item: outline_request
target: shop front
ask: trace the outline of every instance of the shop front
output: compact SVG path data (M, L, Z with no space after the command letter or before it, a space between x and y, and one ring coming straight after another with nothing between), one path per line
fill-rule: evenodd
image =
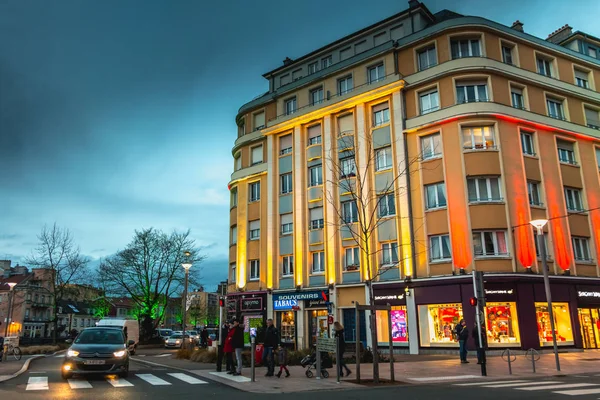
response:
M507 284L487 284L485 289L486 305L484 308L485 329L487 336L487 343L490 348L520 347L521 345L517 308L517 291L515 285Z
M246 345L250 346L250 332L251 328L255 328L259 331L262 326L266 326L266 316L267 312L266 303L267 297L266 292L248 292L244 293L239 293L229 294L226 299L227 319L237 318L243 320L244 332L244 341Z
M578 317L584 349L595 349L599 348L600 334L600 286L577 286Z
M319 337L329 337L330 326L328 315L329 315L328 306L326 298L320 297L322 298L304 300L304 307L306 311L308 331L309 332L308 339L308 343L309 349L313 347Z
M394 289L374 286L374 299L375 305L385 305L389 304L391 307L390 315L391 319L391 327L392 343L394 346L407 347L409 339L408 334L408 318L405 293L402 289L398 288ZM383 310L376 310L377 332L377 336L378 346L385 346L389 345L389 333L390 329L389 325L388 312Z
M463 296L461 296L461 284L457 281L454 285L442 286L418 287L414 290L418 314L420 343L421 347L454 347L458 348L458 343L455 339L453 333L455 327L463 317Z

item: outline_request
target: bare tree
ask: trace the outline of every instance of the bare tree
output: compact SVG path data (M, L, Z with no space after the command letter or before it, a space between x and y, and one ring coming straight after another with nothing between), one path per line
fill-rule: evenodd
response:
M163 317L171 295L182 293L185 273L181 263L188 261L198 265L204 258L199 252L194 240L189 237L190 232L166 234L159 230L150 228L135 232L132 242L124 249L104 260L99 267L99 272L103 280L109 284L107 290L111 293L130 297L139 308L139 317L142 322L142 334L145 339L149 339ZM190 269L190 281L193 285L199 281L199 267ZM185 256L185 252L190 252L190 257Z
M374 141L374 138L368 135L361 142L359 148L354 134L340 136L324 153L329 166L330 176L327 180L329 189L326 197L334 212L334 220L329 222L335 229L334 238L341 234L350 238L359 250L363 268L366 275L365 282L368 289L370 304L375 305L375 298L372 283L385 272L389 270L389 264L396 264L400 267L404 261L413 257L412 250L409 256L396 255L397 260L390 259L374 265L373 259L379 259L382 250L375 243L377 229L388 220L386 216L398 215L396 202L397 194L405 195L409 189L402 182L404 178L409 179L411 173L422 157L407 159L402 154L402 160L396 165L392 164L392 142L379 147ZM369 325L373 355L374 381L379 382L376 312L370 312ZM377 170L389 170L387 179L374 177ZM396 223L411 223L409 215L396 217ZM400 237L398 250L413 245L409 241L404 243ZM359 159L357 163L357 150Z
M34 268L44 269L50 276L50 285L49 290L54 310L52 318L53 328L53 342L55 345L57 336L58 306L59 302L69 293L69 288L71 283L81 282L87 273L87 269L88 259L80 254L80 249L76 247L72 235L69 230L65 228L60 228L55 222L52 227L44 226L41 232L37 237L39 243L31 256L27 258L27 262Z

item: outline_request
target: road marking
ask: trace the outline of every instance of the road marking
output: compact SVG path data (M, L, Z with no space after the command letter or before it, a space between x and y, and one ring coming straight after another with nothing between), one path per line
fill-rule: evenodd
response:
M86 380L80 380L68 379L68 382L72 390L73 389L87 389L92 388L92 385Z
M208 382L203 381L188 375L181 373L168 373L168 375L183 381L190 384L207 384Z
M598 386L598 384L586 383L574 383L570 384L561 384L557 385L541 386L535 387L515 388L518 390L524 390L528 391L554 389L562 389L582 387L591 386Z
M252 380L251 379L240 375L236 376L230 375L226 373L228 372L210 372L210 374L224 378L230 380L237 382L249 382Z
M450 380L461 380L468 379L481 378L481 376L477 375L455 375L453 376L429 377L415 378L409 378L410 380L415 381L420 381L424 382L429 381Z
M478 386L492 384L499 384L512 383L529 382L525 380L508 380L506 381L502 381L482 382L468 383L458 384L453 385L455 386Z
M49 389L48 384L48 377L29 377L28 382L26 388L26 390L47 390Z
M528 386L544 385L549 384L558 384L562 382L558 381L538 381L536 382L512 383L508 384L484 385L480 387L493 388L507 388L511 387Z
M566 395L575 396L591 394L596 394L600 393L600 388L595 388L593 389L581 389L577 390L557 391L553 391L552 393L562 394Z
M139 378L144 380L152 385L170 385L172 384L151 374L136 374Z
M153 357L167 357L172 355L172 353L168 353L164 354L156 355Z
M133 384L128 381L124 379L118 378L107 378L107 381L114 387L130 387L134 386Z
M57 355L53 357L55 358L64 358L65 356L65 354L60 354L62 355Z

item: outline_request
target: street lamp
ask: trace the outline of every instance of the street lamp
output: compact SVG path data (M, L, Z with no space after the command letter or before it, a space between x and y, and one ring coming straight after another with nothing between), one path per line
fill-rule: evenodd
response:
M543 229L549 220L545 219L537 219L532 221L529 223L537 229L537 234L538 246L542 260L543 275L544 279L545 290L548 306L551 331L552 331L553 346L557 371L560 371L560 364L556 336L554 316L553 312L548 267L546 257L546 252Z
M9 298L5 330L4 338L8 337L8 328L11 323L12 316L12 312L13 300L14 295L11 295L16 284L15 282L8 282L7 284L9 287ZM2 351L2 359L6 361L6 355L7 357L6 350L8 349L8 345L5 340L4 345Z
M183 306L182 330L184 343L185 343L186 325L187 310L188 280L189 271L192 266L192 264L189 259L191 254L190 252L185 252L186 261L182 263L182 267L184 268L185 272L185 283L184 287ZM190 345L186 345L186 347L188 346Z

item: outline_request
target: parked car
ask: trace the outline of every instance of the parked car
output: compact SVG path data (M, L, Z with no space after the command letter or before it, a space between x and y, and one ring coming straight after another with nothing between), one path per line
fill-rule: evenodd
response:
M129 351L131 355L135 355L136 350L139 342L139 323L136 319L118 318L104 318L97 323L97 327L112 327L121 329L124 335L127 342L133 341L133 344L129 346Z
M68 379L75 374L117 374L121 377L127 377L129 370L129 354L128 347L135 345L133 340L127 341L125 336L123 330L118 327L92 327L83 330L74 341L67 340L71 345L67 352L61 367L61 375L63 379Z
M192 337L196 343L199 343L200 339L200 335L199 332L195 331L186 331L186 334L190 335L191 339Z
M175 333L169 337L165 343L165 348L182 348L185 340L189 342L193 342L193 340L189 335L185 335L185 339L182 334L178 333Z

